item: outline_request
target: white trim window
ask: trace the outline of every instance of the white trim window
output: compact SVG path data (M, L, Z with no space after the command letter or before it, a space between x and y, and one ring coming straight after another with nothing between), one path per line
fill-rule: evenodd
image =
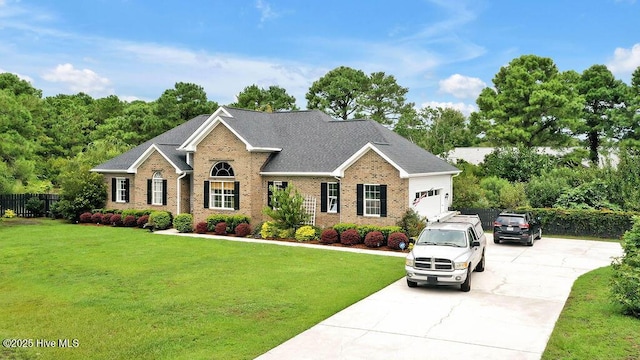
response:
M162 176L160 172L154 172L152 179L152 205L163 205L163 191L164 193L163 184L163 180Z
M380 185L370 185L364 184L364 216L380 216L381 212L381 196Z
M235 185L234 181L223 181L212 180L210 183L210 207L216 209L234 210L234 201L235 195L234 191Z
M116 195L115 202L120 203L125 203L127 200L126 191L127 193L126 178L122 177L117 177L116 180Z
M338 198L339 190L338 183L333 182L335 183L327 183L327 212L330 213L337 213L338 209Z

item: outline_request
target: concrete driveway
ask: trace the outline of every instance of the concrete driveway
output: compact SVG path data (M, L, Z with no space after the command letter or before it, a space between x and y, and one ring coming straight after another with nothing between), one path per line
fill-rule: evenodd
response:
M576 278L588 271L611 264L611 258L623 254L620 245L616 243L549 238L537 239L533 247L511 244L494 244L490 235L486 256L486 272L472 273L472 292L464 293L453 287L430 287L408 288L404 278L338 313L259 357L260 360L285 359L477 359L540 359L556 322Z

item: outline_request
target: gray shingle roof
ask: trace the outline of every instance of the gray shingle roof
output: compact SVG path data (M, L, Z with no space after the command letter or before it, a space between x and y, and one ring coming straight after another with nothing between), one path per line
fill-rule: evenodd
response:
M448 172L457 172L458 169L372 120L353 120L345 121L335 120L319 110L269 113L224 107L231 117L221 115L222 120L254 148L278 148L283 150L274 154L263 168L263 172L272 173L330 173L336 170L369 142L409 175ZM143 144L95 168L98 170L127 169L152 144L158 144L160 150L171 159L175 159L174 163L183 170L191 170L184 160L184 154L175 149L205 122L208 116L202 115Z
M193 169L186 162L186 153L176 150L178 146L186 140L192 133L196 131L210 115L200 115L164 133L157 136L110 160L95 167L92 171L103 172L110 172L120 171L125 172L152 144L156 144L160 150L177 165L181 171L188 171Z

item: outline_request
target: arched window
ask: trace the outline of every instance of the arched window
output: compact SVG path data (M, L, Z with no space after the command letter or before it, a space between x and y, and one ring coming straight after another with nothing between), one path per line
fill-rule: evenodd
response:
M163 191L164 193L163 184L163 180L161 172L154 172L152 179L152 205L163 205Z
M233 169L229 163L225 162L217 162L213 167L211 171L211 176L214 177L235 177Z
M209 181L209 207L216 209L235 210L238 205L237 183L232 179L235 175L232 166L227 162L218 162L213 166L210 174L212 178L217 178ZM226 179L219 179L221 178L228 178Z

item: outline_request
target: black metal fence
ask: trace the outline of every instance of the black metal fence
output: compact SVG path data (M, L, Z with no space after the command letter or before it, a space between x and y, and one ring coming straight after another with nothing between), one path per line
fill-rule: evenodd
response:
M495 209L473 208L464 208L462 209L454 209L465 215L469 215L478 214L482 223L482 226L485 231L493 230L493 223L501 211L500 209Z
M52 204L59 200L59 195L55 194L5 194L0 196L0 216L4 216L6 210L13 210L17 216L24 217L32 217L41 216L49 214ZM36 214L28 210L27 209L27 201L32 198L36 198L41 201L42 206L41 209L42 213Z

